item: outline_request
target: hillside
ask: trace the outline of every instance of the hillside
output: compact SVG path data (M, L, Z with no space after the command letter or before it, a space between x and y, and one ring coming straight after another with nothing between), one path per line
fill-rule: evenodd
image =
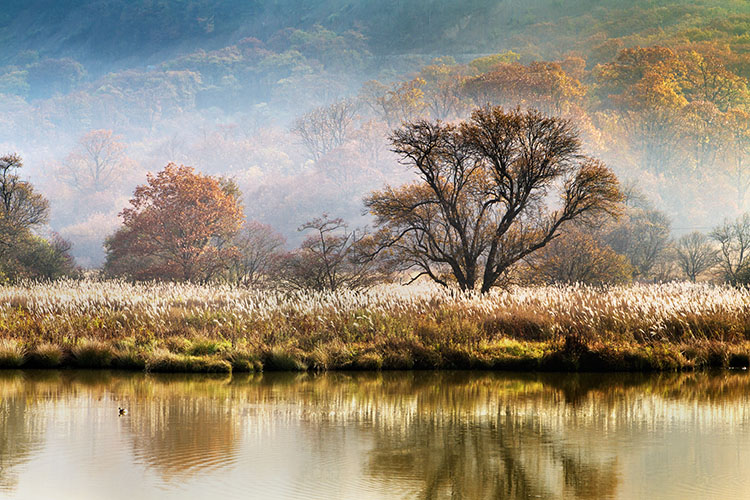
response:
M315 2L300 0L247 1L243 0L133 0L9 0L0 14L0 42L4 48L0 57L0 64L18 64L34 50L42 58L68 57L81 61L92 74L146 64L153 64L200 49L215 50L249 36L266 41L280 30L291 27L306 30L318 24L339 34L353 29L366 38L369 51L378 56L418 53L458 55L492 52L512 48L538 57L549 58L568 50L592 51L606 39L619 38L624 43L647 43L670 38L734 38L747 32L750 7L747 2L708 0L687 3L671 0L639 1L605 0L506 0L502 1L478 0L386 0L375 2L360 0L326 0Z

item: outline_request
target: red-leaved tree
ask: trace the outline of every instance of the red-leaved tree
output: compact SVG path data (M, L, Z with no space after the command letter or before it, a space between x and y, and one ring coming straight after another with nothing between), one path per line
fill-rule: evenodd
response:
M229 242L239 229L244 218L235 187L232 183L222 183L220 179L195 172L193 168L170 163L156 175L148 174L146 185L137 186L129 206L120 213L124 225L106 241L107 257L105 268L109 274L126 276L136 279L165 279L203 281L210 279L226 269L232 261L237 249Z

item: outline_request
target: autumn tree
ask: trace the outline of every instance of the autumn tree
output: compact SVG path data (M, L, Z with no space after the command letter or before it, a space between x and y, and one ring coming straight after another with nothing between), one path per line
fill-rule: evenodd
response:
M136 187L130 206L119 213L124 225L106 240L107 260L104 268L111 274L125 275L138 279L208 280L227 269L236 253L236 249L230 242L240 228L244 217L234 184L195 172L193 168L170 163L159 174L147 176L147 184Z
M725 160L723 173L734 188L736 195L737 208L742 210L747 193L750 188L750 113L740 109L733 109L728 113L726 127L728 131L725 147Z
M60 172L60 177L69 185L80 192L99 192L107 190L117 181L127 167L127 159L125 155L125 146L121 141L121 137L113 134L112 130L94 130L81 137L76 148L66 159Z
M528 260L527 279L532 282L553 283L561 283L609 284L629 282L632 278L633 268L625 255L618 253L608 246L601 236L585 227L577 227L573 226L536 253L532 254Z
M572 124L564 119L547 117L536 111L504 111L500 106L477 109L469 121L456 125L421 120L410 123L392 133L391 142L402 163L415 171L419 181L396 188L390 187L371 193L365 201L381 230L382 248L396 254L405 269L418 269L417 276L424 275L445 286L454 280L461 290L472 290L479 284L482 292L487 292L512 265L546 245L556 237L563 226L572 221L585 221L588 217L619 212L622 198L616 177L602 162L582 156L580 140ZM558 209L549 208L547 202L554 191L559 194Z
M676 53L671 49L663 47L636 48L623 49L614 61L596 68L597 92L602 100L614 108L620 114L631 148L639 153L640 161L644 168L653 172L665 172L672 166L679 153L680 145L679 136L682 132L680 111L688 102L680 87L680 63Z
M627 257L632 267L633 278L639 280L652 278L652 271L657 264L663 260L670 244L671 223L669 217L664 213L654 208L631 187L624 190L626 194L626 208L619 220L605 228L604 241L616 252Z
M21 179L18 171L24 166L21 157L15 154L8 154L0 158L0 245L6 247L11 246L18 235L43 224L48 221L49 202L40 194L36 192L30 183Z
M394 84L389 86L375 80L365 82L361 88L360 97L364 103L377 118L386 123L389 128L397 126L402 122L414 119L424 111L426 104L424 100L425 94L423 88L426 83L421 77L408 81Z
M579 103L585 94L584 87L578 79L569 75L559 62L535 62L528 65L517 63L500 63L493 67L491 71L466 80L463 85L463 92L472 98L477 105L489 104L507 106L523 105L523 107L539 109L550 114L560 114L568 112L573 104Z
M30 183L21 179L19 171L23 166L22 159L16 153L0 157L0 281L7 279L35 278L54 279L74 272L75 264L70 254L70 243L54 234L48 240L34 233L48 221L48 202L42 195L36 192Z
M453 59L449 57L435 59L432 63L421 68L418 75L420 83L425 82L422 86L424 103L427 111L433 119L445 120L461 116L468 111L468 101L462 93L462 87L466 71L464 66L457 65Z

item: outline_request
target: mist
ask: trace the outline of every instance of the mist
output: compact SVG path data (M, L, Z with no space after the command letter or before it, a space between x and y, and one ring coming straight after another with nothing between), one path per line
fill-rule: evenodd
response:
M16 152L24 158L23 175L50 201L50 219L44 235L56 233L70 242L77 264L87 268L100 266L104 260L103 240L120 226L118 214L127 205L135 187L170 162L192 166L201 173L233 179L240 189L246 218L273 226L292 248L303 239L297 227L325 213L359 227L372 223L361 202L365 195L388 184L397 186L414 179L389 150L388 134L404 121L424 118L458 122L484 103L526 107L569 118L580 129L586 153L604 160L625 185L633 187L648 204L668 214L675 237L696 229L704 231L745 211L747 182L742 159L717 130L734 128L720 123L741 100L714 102L682 88L672 116L648 116L631 92L635 81L607 79L606 71L625 71L624 48L662 46L679 54L699 54L718 76L732 81L731 93L746 93L746 56L737 49L743 42L732 27L719 23L725 14L748 20L750 8L724 2L704 2L689 7L673 2L491 1L468 2L298 2L120 2L21 2L8 4L2 21L6 48L0 61L0 152ZM321 112L344 101L351 105L341 134L329 145L305 136L305 119L310 128L320 127ZM92 173L92 141L109 150L101 175ZM493 82L488 76L504 63L508 74Z

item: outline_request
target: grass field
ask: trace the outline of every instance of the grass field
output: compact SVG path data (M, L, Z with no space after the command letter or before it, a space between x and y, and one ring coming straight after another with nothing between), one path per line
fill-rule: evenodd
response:
M234 287L181 284L132 284L115 281L62 281L51 283L0 287L0 367L64 367L117 368L156 371L219 372L268 370L489 369L587 371L638 371L746 367L750 364L750 292L736 288L684 283L597 288L579 286L515 288L495 291L487 296L455 293L425 285L406 287L388 285L362 293L345 291L333 293L260 291Z

